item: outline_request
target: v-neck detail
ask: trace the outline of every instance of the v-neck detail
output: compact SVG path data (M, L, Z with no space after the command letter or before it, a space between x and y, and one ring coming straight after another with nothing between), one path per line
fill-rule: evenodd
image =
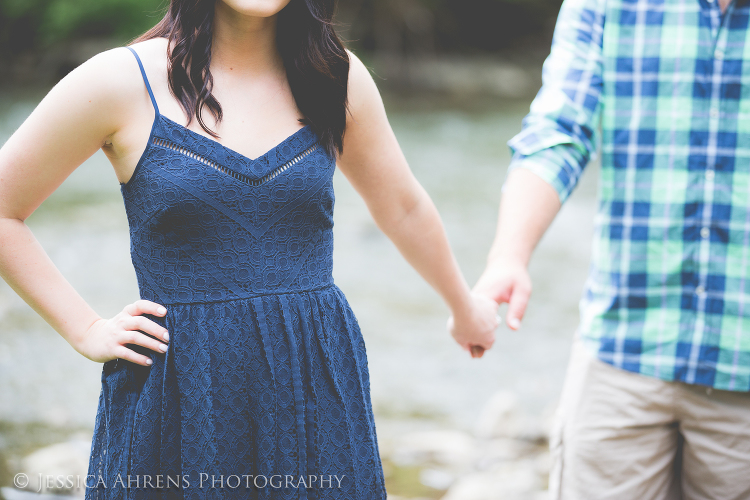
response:
M290 135L267 151L256 158L252 159L221 143L209 137L194 131L183 125L182 125L162 114L157 112L160 118L166 121L170 124L179 128L185 131L194 138L207 141L215 147L220 148L233 156L238 157L248 164L251 164L263 160L285 144L301 134L307 129L309 129L309 125L305 125Z
M259 157L252 159L216 141L194 131L160 114L155 117L155 126L149 139L151 143L155 137L164 139L212 161L249 179L260 180L281 166L290 161L309 147L318 142L318 137L307 124L274 146Z

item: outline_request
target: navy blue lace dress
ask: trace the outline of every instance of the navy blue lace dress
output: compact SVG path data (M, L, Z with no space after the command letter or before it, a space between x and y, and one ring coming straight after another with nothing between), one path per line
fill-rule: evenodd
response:
M166 318L147 316L170 331L169 349L164 355L132 344L132 348L151 357L153 364L148 368L118 358L104 364L85 495L86 500L145 499L386 499L386 494L373 417L365 345L356 320L345 297L332 280L332 227L334 159L320 146L316 135L307 125L259 158L252 160L161 115L139 57L131 47L156 112L148 144L130 181L120 185L130 226L131 253L142 298L166 305Z

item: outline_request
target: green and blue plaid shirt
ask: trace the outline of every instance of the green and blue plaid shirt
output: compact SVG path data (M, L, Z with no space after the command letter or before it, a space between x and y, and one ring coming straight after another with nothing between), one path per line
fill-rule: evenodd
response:
M508 143L514 154L511 168L528 168L550 183L564 202L576 184L584 168L601 143L601 174L591 267L581 302L580 336L602 360L620 368L648 376L735 391L750 391L750 29L750 4L745 0L735 0L723 15L716 0L565 0L559 14L551 52L543 68L543 87L534 100L521 132Z

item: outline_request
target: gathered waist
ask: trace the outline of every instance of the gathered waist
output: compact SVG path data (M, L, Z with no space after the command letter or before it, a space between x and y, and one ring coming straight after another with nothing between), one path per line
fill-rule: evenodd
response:
M243 293L227 295L220 298L196 298L180 299L176 297L163 297L155 296L145 289L141 293L141 298L155 302L165 306L176 305L180 305L226 303L243 300L248 300L261 297L278 296L282 295L311 293L326 290L332 288L337 288L334 282L332 281L309 288L287 289L278 289L259 292L254 292L250 291Z

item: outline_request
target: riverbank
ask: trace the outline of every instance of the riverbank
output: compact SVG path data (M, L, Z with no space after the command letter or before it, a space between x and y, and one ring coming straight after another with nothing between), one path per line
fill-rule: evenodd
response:
M389 489L394 497L432 499L462 493L461 500L490 498L499 491L508 499L536 499L546 482L545 418L559 393L572 335L578 320L578 299L587 271L595 205L596 173L587 173L536 250L530 269L535 288L521 331L499 328L495 345L481 360L468 357L444 330L448 312L437 294L406 264L391 242L377 229L362 199L339 172L334 177L337 204L334 213L334 279L350 301L366 341L373 402ZM458 261L471 284L481 273L493 235L501 186L509 159L506 141L518 131L530 100L445 93L408 91L383 94L392 127L416 177L432 197L442 217ZM100 386L101 365L82 358L4 283L0 282L0 423L0 443L0 450L7 458L3 486L9 484L11 470L34 451L62 442L90 440ZM98 152L75 172L27 221L54 263L98 313L108 318L137 297L137 284L130 260L128 227L117 180L104 154ZM479 419L496 393L512 394L521 420L534 421L537 431L485 438L475 433ZM44 94L25 91L0 96L0 143L13 132Z
M550 465L548 443L552 412L548 411L541 415L529 415L522 410L517 395L507 391L498 391L487 400L471 429L463 429L431 419L377 419L378 441L390 500L539 500L544 498ZM38 484L41 476L84 478L87 472L92 433L82 429L61 429L42 426L9 428L6 423L2 436L12 437L11 442L0 442L0 487L5 500L42 499L25 494L31 492L68 496L71 500L83 498L84 490L76 486L76 480L72 479L69 484L46 486ZM29 478L24 489L10 488L16 477ZM24 486L23 481L16 486Z

